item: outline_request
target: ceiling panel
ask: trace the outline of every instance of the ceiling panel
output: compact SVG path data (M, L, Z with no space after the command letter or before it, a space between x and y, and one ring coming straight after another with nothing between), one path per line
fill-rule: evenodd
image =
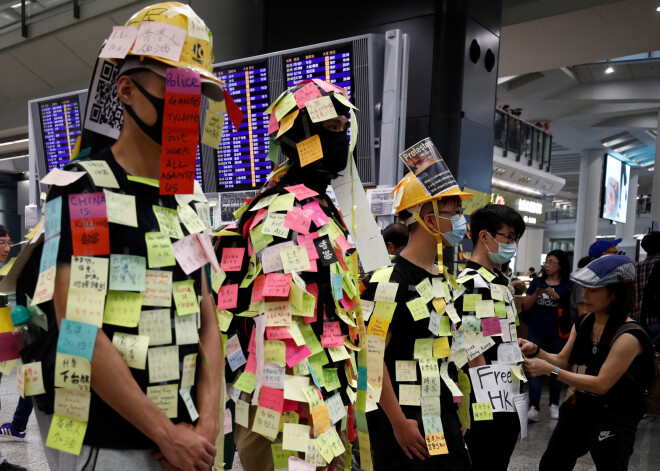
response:
M14 48L11 53L12 56L53 88L63 84L71 84L73 91L83 83L88 83L92 68L56 38L50 37L45 37Z
M13 98L25 96L34 90L39 90L48 89L48 84L19 62L9 53L0 53L0 64L2 64L2 74L0 74L0 90L3 96Z
M103 42L110 34L115 23L108 17L104 16L89 20L67 29L60 31L55 36L63 43L90 68L93 68L100 49Z

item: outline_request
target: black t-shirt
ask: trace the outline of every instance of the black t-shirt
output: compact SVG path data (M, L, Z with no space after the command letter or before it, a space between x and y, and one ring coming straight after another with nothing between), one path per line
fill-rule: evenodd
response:
M129 180L126 172L116 161L110 149L106 148L94 156L81 160L102 160L108 163L118 182L120 189L105 188L116 193L134 195L137 215L138 227L109 223L110 253L115 254L126 254L147 257L145 233L161 230L153 210L154 205L175 209L179 206L174 195L160 195L158 187ZM112 448L151 448L156 445L109 406L92 390L90 408L89 421L84 443L93 446ZM95 185L87 174L71 185L62 187L52 186L46 200L50 201L61 196L62 200L61 236L58 255L58 263L70 264L73 253L72 236L69 213L68 195L82 193L103 192L104 188ZM171 271L173 282L193 279L196 295L201 295L201 268L186 276L178 263L173 266L154 269ZM179 384L179 380L153 384L149 384L149 363L147 359L145 370L130 368L131 374L145 394L148 386L171 384ZM138 329L103 323L102 329L111 342L115 332L120 332L138 335ZM178 416L172 419L173 423L184 422L192 423L183 399L178 393ZM182 371L183 360L186 355L198 352L198 344L179 345L179 370ZM172 329L172 342L176 345L176 332L174 326L176 311L173 298L170 310L170 317ZM85 170L74 162L67 166L66 170ZM161 307L142 306L142 311L164 308ZM184 235L188 234L185 225L180 225ZM195 387L190 393L195 402ZM97 257L110 258L106 256L97 255Z
M384 361L389 373L395 394L399 398L399 384L396 380L396 360L403 360L410 361L414 360L414 347L416 339L423 339L436 338L429 328L429 319L425 318L415 321L405 303L420 296L415 287L424 280L443 276L430 273L414 264L401 256L397 256L392 274L389 281L398 284L395 300L397 304L389 328L391 335L389 343L385 348ZM441 391L440 395L442 407L455 407L452 393L441 379ZM373 300L378 283L370 283L360 297L365 300ZM455 364L450 363L449 368L450 378L457 380ZM417 368L417 383L403 382L403 384L421 384L421 376L418 363ZM419 409L419 406L410 406L402 405L402 409L410 408ZM432 301L428 303L429 312L433 309ZM448 338L451 345L451 337ZM440 359L441 362L448 359Z

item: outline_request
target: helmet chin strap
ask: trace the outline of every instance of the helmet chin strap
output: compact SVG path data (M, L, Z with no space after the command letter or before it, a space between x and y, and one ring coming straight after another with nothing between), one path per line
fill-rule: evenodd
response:
M443 274L443 242L442 233L439 232L440 221L437 199L433 199L432 202L433 210L436 222L438 228L438 232L434 232L425 224L420 215L418 211L413 212L413 216L418 223L431 235L436 239L437 244L438 262L439 272Z

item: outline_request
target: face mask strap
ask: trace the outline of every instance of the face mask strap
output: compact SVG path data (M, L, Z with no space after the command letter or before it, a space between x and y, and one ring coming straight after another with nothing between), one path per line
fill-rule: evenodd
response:
M438 264L439 269L439 273L443 273L443 251L442 234L439 232L435 233L429 229L422 219L418 211L413 212L413 216L418 223L431 235L435 238L437 242ZM439 217L437 201L435 198L432 202L435 218L436 216L436 223L439 229Z

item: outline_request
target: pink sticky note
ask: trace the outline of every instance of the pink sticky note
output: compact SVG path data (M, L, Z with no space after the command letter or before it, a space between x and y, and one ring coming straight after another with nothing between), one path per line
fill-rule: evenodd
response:
M259 406L281 413L283 410L284 403L284 399L283 395L284 391L281 389L277 389L266 386L262 386L260 394L259 402Z
M134 43L138 33L138 26L113 26L113 31L106 42L99 56L101 58L110 58L123 59L130 50Z
M10 332L0 333L0 361L6 361L18 359L20 356L20 351L22 347L22 338L23 334L22 331L16 332Z
M230 284L232 285L223 286L219 289L218 294L218 298L217 309L221 310L224 309L232 309L237 307L239 284Z
M253 283L253 287L252 291L251 302L257 302L263 300L263 290L266 279L265 275L260 275L255 278Z
M332 322L323 322L324 330L321 336L321 343L324 348L344 346L344 342L341 330L340 324L337 320Z
M342 300L340 301L342 305L342 306L346 311L350 311L355 305L356 301L349 298L348 297L346 293L344 291L344 296Z
M282 412L295 411L298 407L298 402L293 400L285 399L284 398L284 403Z
M205 233L197 233L196 236L198 239L203 250L207 260L216 273L220 273L220 267L211 241L211 237Z
M248 357L244 370L245 371L251 373L256 374L256 368L257 364L256 359L256 354L252 353L251 352Z
M300 201L319 195L316 191L310 189L303 184L299 184L294 186L284 187L287 191L294 194L296 199Z
M232 432L232 417L231 410L229 409L225 409L224 414L224 434L227 434Z
M321 88L325 91L330 93L341 90L338 87L322 80L316 78L312 80Z
M312 222L311 218L307 215L305 211L297 207L293 207L288 211L287 211L284 223L284 226L292 230L302 234L308 234Z
M481 326L484 337L488 336L497 335L501 334L502 332L500 323L500 319L497 317L491 317L487 318L481 318Z
M321 97L322 95L314 84L310 82L306 85L298 90L294 93L294 97L298 106L300 109L304 108L307 101Z
M102 191L98 193L91 193L73 194L69 195L69 210L71 219L107 218L105 195Z
M243 258L245 253L245 248L241 247L236 248L224 247L222 253L221 261L220 265L221 269L227 272L232 271L240 271L243 262Z
M180 59L181 53L187 34L187 29L161 22L143 21L140 26L137 37L132 49L133 55L156 56L176 62Z
M269 135L279 130L279 124L275 115L274 109L270 114L269 118L268 129L268 133Z
M267 215L267 210L266 208L262 208L257 211L257 212L249 226L249 230L251 230L255 228Z
M278 340L291 339L292 337L287 327L276 326L278 327L266 327L266 335L268 340Z
M288 274L268 273L266 276L266 280L263 289L263 297L288 297L289 295L292 275Z
M307 254L310 261L317 260L319 257L318 252L313 242L314 239L318 237L318 232L314 232L316 233L306 235L302 234L298 234L297 241L298 245L304 245L307 250Z
M256 340L255 335L256 329L252 329L248 345L248 350L247 348L248 353L252 354L256 354Z
M288 461L288 471L315 471L316 467L315 465L297 457L293 456L289 456Z
M313 201L304 205L303 204L303 209L312 211L312 219L316 226L320 228L329 221L328 217L326 215L323 211L318 201Z
M315 260L310 260L310 268L309 270L305 270L304 272L308 272L317 273L318 271L317 265L317 261Z
M307 346L308 345L297 346L293 340L285 340L286 348L286 361L287 365L291 368L311 355L311 352Z
M315 299L314 316L312 317L303 317L305 323L310 324L317 321L318 294L319 292L318 287L316 283L311 283L306 286L307 292L311 294Z
M208 261L207 256L199 239L195 233L187 236L180 240L173 243L172 245L175 257L185 274L189 274L205 265Z
M340 235L335 238L335 241L340 248L345 252L353 248L352 247L351 245L343 235Z

